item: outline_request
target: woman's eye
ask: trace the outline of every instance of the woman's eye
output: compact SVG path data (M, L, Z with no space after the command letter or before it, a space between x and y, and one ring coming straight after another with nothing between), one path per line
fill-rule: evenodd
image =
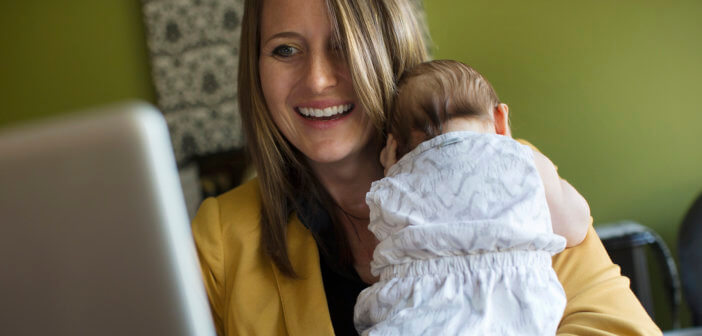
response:
M292 56L298 52L297 49L291 46L287 45L282 45L277 47L273 50L273 54L276 56L283 57L288 57Z

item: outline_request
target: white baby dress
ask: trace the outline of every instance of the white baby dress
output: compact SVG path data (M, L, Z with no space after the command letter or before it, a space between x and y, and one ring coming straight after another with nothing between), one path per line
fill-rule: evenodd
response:
M370 208L370 229L380 241L374 253L370 271L381 280L360 293L356 304L354 318L357 332L367 335L554 335L566 304L565 294L551 266L551 256L565 249L565 239L553 233L542 181L535 166L531 149L506 136L468 132L450 132L422 143L391 167L387 177L373 183L366 200Z

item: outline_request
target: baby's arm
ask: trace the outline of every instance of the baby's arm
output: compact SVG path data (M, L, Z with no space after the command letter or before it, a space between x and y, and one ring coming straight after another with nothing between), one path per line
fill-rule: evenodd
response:
M585 237L589 226L590 208L583 196L579 194L575 188L566 181L560 178L552 162L541 153L534 151L535 164L544 184L547 202L549 207L552 221L552 225L554 233L565 237L567 242L567 247L575 246L581 243Z
M397 161L396 155L397 151L397 141L393 138L392 134L389 134L387 139L386 146L381 150L380 157L380 161L384 169L384 175L387 176L387 173L390 167L396 163Z

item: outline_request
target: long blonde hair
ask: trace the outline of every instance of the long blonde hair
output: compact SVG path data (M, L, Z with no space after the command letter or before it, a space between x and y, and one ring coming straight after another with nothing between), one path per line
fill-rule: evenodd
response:
M291 145L276 127L266 106L259 77L260 20L262 9L262 0L246 0L242 24L238 84L239 104L247 142L247 150L257 170L261 197L261 245L264 253L270 257L282 273L292 277L296 274L289 259L285 237L289 215L301 205L296 203L296 197L306 193L330 212L331 197L321 186L305 162L304 156ZM385 119L385 112L389 109L395 90L396 81L404 71L429 59L423 36L424 31L413 4L406 0L326 0L333 36L341 46L351 74L354 89L362 105L378 132L382 132ZM342 251L346 248L345 237L340 242Z

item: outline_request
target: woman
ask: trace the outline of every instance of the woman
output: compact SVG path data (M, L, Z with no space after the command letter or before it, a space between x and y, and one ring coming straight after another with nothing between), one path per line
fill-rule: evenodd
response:
M193 224L193 230L216 326L220 334L282 335L304 335L355 334L352 321L353 307L357 294L376 279L370 274L369 265L377 241L367 228L369 211L364 199L371 183L384 175L378 157L383 142L381 127L397 78L407 69L428 59L418 23L409 4L404 0L267 0L246 2L240 51L239 88L240 106L249 149L258 172L258 178L215 199L205 200ZM628 288L628 281L611 262L592 229L583 243L554 257L553 264L569 300L558 332L566 334L661 334Z

